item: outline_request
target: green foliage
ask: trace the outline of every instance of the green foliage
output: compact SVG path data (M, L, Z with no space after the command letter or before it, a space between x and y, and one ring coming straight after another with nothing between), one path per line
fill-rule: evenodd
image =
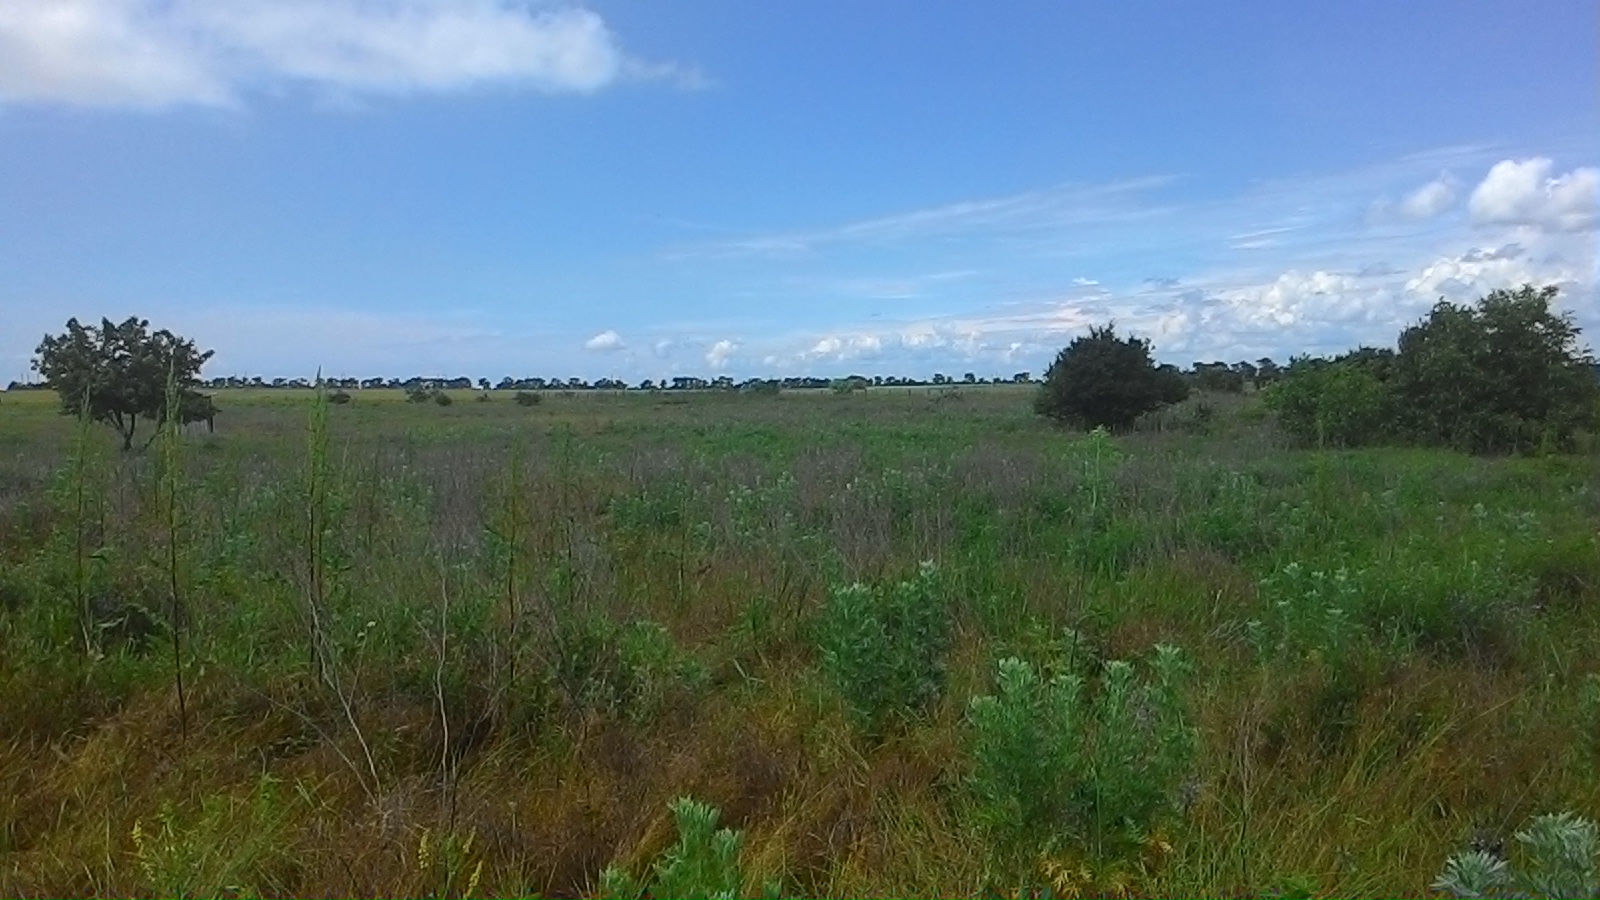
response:
M1277 414L1280 427L1301 444L1319 447L1352 447L1374 442L1391 433L1394 417L1394 399L1388 387L1359 356L1352 354L1334 361L1305 358L1293 360L1284 378L1267 389L1265 397L1268 407Z
M1298 359L1290 366L1286 378L1269 390L1268 401L1284 430L1299 443L1316 446L1355 446L1363 444L1409 442L1481 453L1570 448L1581 430L1596 426L1600 387L1593 373L1594 357L1577 343L1580 332L1570 315L1552 311L1558 288L1526 285L1514 291L1495 290L1470 307L1441 301L1424 321L1400 333L1397 352L1364 348L1334 360Z
M183 814L169 805L157 813L148 825L143 819L136 821L131 832L134 854L146 890L160 897L263 896L285 893L273 874L274 857L283 852L284 833L296 805L309 799L305 792L287 796L278 782L263 775L248 796L241 798L214 795L206 797L197 810Z
M637 723L651 719L672 696L694 692L708 677L704 665L676 645L664 627L646 619L620 626L603 616L573 614L556 627L551 675L557 688L571 708L615 713Z
M1181 784L1190 771L1196 751L1196 732L1185 719L1182 692L1189 668L1177 647L1158 645L1151 664L1151 677L1141 680L1129 661L1106 663L1096 691L1078 675L1065 671L1045 679L1031 664L1010 656L998 664L997 694L974 697L969 709L973 769L969 778L976 822L992 845L995 877L1032 880L1039 860L1062 853L1095 862L1128 862L1139 859L1158 829L1178 809Z
M1584 898L1600 896L1600 842L1594 822L1567 812L1536 817L1526 829L1515 835L1522 849L1522 867L1513 867L1512 861L1486 850L1472 850L1452 856L1432 886L1436 890L1461 898L1509 897L1560 898Z
M1154 366L1149 341L1135 337L1118 338L1112 325L1092 327L1088 336L1077 337L1061 351L1047 372L1034 404L1036 413L1082 427L1104 426L1115 429L1128 428L1139 416L1166 404L1178 402L1186 397L1189 390L1176 370Z
M336 390L327 395L327 402L334 405L346 405L351 403L353 398L349 392L342 390Z
M670 804L679 836L678 841L656 860L647 879L634 877L621 867L609 866L601 874L599 895L604 898L732 898L740 896L746 878L739 860L743 837L740 831L716 827L719 814L717 807L681 796ZM764 882L764 896L777 896L780 890L774 880Z
M101 326L82 326L75 317L67 321L65 334L45 337L39 345L32 365L59 395L62 413L75 416L86 410L91 420L111 425L123 438L123 449L131 449L140 418L163 422L172 403L180 403L181 422L204 419L216 413L209 398L194 391L202 365L212 356L212 351L198 351L193 342L164 329L150 333L148 321L131 317L119 325L103 318ZM167 388L170 377L178 386L177 401L169 400Z
M542 402L542 398L540 394L529 391L517 391L513 399L517 405L527 407L535 406Z
M885 587L857 583L833 588L822 607L816 627L823 669L846 700L861 726L871 735L880 735L892 717L913 714L926 708L942 694L946 678L946 655L950 641L951 613L934 564L923 561L916 576Z
M1600 388L1592 374L1593 357L1577 344L1580 331L1569 314L1557 314L1551 308L1559 290L1553 285L1537 289L1526 285L1514 291L1495 290L1471 308L1440 302L1425 321L1401 333L1395 379L1396 397L1415 415L1410 427L1420 442L1482 452L1535 449L1543 443L1568 444L1577 430L1594 425L1594 402Z

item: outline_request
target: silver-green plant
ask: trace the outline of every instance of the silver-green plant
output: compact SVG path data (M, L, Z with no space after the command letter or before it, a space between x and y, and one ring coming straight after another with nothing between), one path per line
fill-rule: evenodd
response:
M1568 812L1539 816L1514 836L1523 848L1523 866L1515 868L1510 860L1484 850L1467 851L1450 857L1432 886L1436 890L1458 898L1520 897L1547 898L1583 898L1600 896L1600 840L1595 823Z
M1064 853L1094 862L1135 861L1163 823L1179 808L1181 787L1192 766L1198 736L1184 716L1182 690L1189 668L1177 647L1158 645L1145 680L1128 661L1107 662L1097 690L1082 678L1067 671L1045 680L1030 663L1013 657L998 662L997 694L974 697L969 708L973 769L968 781L973 796L975 820L994 850L992 876L1019 879L1027 889L1042 859Z
M601 874L599 894L604 898L733 898L739 896L746 878L739 860L743 839L742 832L727 828L716 828L720 812L715 806L681 796L670 804L679 836L678 841L655 861L647 878L637 878L621 867L609 866ZM764 882L764 895L778 896L778 884L769 879Z
M848 704L859 724L870 736L882 733L892 717L913 714L926 708L941 695L946 678L946 655L950 638L950 612L934 563L923 561L916 576L889 586L873 586L857 583L833 588L823 606L816 627L823 669Z

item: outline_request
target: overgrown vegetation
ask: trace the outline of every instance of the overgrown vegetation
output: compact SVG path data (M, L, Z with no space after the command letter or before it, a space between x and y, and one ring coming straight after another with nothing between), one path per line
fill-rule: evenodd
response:
M1267 395L1284 429L1306 446L1339 447L1400 443L1451 448L1482 453L1572 449L1576 436L1594 426L1600 413L1600 383L1593 355L1582 347L1572 316L1554 311L1558 288L1527 285L1514 291L1495 290L1471 307L1440 301L1425 320L1401 333L1397 350L1365 348L1331 359L1299 358L1290 365L1287 377Z
M1571 810L1559 833L1579 835L1600 799L1600 461L1590 454L1482 457L1419 449L1290 450L1253 390L1191 397L1115 433L1068 435L1030 413L1031 386L967 385L955 404L918 389L544 395L540 403L406 404L403 391L366 391L348 406L316 393L230 391L227 433L197 436L169 427L149 453L121 453L90 417L60 417L49 395L7 394L0 419L0 796L0 895L813 895L1425 895L1467 841L1506 864L1487 892L1550 892L1548 852L1503 835L1540 815Z

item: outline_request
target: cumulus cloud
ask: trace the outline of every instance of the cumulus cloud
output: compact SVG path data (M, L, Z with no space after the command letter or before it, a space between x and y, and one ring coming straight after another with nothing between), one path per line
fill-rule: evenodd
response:
M725 339L716 342L709 348L705 355L706 362L719 371L726 367L737 348L737 342Z
M1400 218L1411 221L1418 221L1431 218L1444 212L1454 205L1457 195L1457 182L1447 172L1438 178L1423 185L1403 198L1396 210Z
M1526 225L1548 231L1582 231L1595 227L1597 203L1600 199L1600 169L1582 166L1560 176L1553 176L1553 162L1548 158L1537 157L1521 161L1505 160L1494 165L1469 198L1469 208L1474 222L1481 224L1503 224Z
M1586 274L1581 268L1567 264L1557 255L1539 259L1528 254L1520 244L1512 243L1493 249L1474 248L1460 254L1438 257L1406 281L1405 288L1412 293L1432 299L1443 297L1457 301L1469 301L1497 289L1517 287L1525 283L1554 284L1587 292L1593 290L1592 273Z
M858 333L849 335L831 335L818 340L804 355L811 358L842 360L875 355L882 351L884 345L882 337L872 333Z
M580 8L533 9L507 0L22 0L0 4L0 102L148 108L190 104L227 105L249 90L297 83L342 93L391 94L452 91L482 84L501 84L554 93L589 93L627 77L690 79L672 66L629 60L599 14Z
M1291 270L1280 275L1270 283L1228 291L1222 295L1244 322L1253 325L1289 326L1311 315L1325 315L1351 292L1357 283L1349 276L1321 271L1305 274Z
M606 352L623 349L625 345L619 333L614 330L607 330L592 337L585 342L584 346L586 350Z

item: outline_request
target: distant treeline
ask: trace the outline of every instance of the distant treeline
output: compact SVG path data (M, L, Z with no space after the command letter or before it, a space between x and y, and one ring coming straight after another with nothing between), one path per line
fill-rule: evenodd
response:
M836 378L806 376L736 381L728 376L709 378L682 376L630 384L619 379L601 378L591 382L580 378L504 377L497 382L466 377L354 378L324 377L321 384L335 390L469 390L492 391L588 390L609 391L691 391L720 390L754 392L810 389L888 387L914 387L1038 383L1031 373L1023 370L1008 377L983 378L970 371L958 377L935 372L930 378L852 375ZM1279 379L1284 369L1268 357L1254 362L1195 362L1188 370L1169 365L1161 367L1179 371L1194 388L1207 391L1238 392L1265 386ZM236 388L302 390L316 387L316 379L225 376L198 380L197 388L212 390ZM12 381L7 390L49 390L49 384Z

